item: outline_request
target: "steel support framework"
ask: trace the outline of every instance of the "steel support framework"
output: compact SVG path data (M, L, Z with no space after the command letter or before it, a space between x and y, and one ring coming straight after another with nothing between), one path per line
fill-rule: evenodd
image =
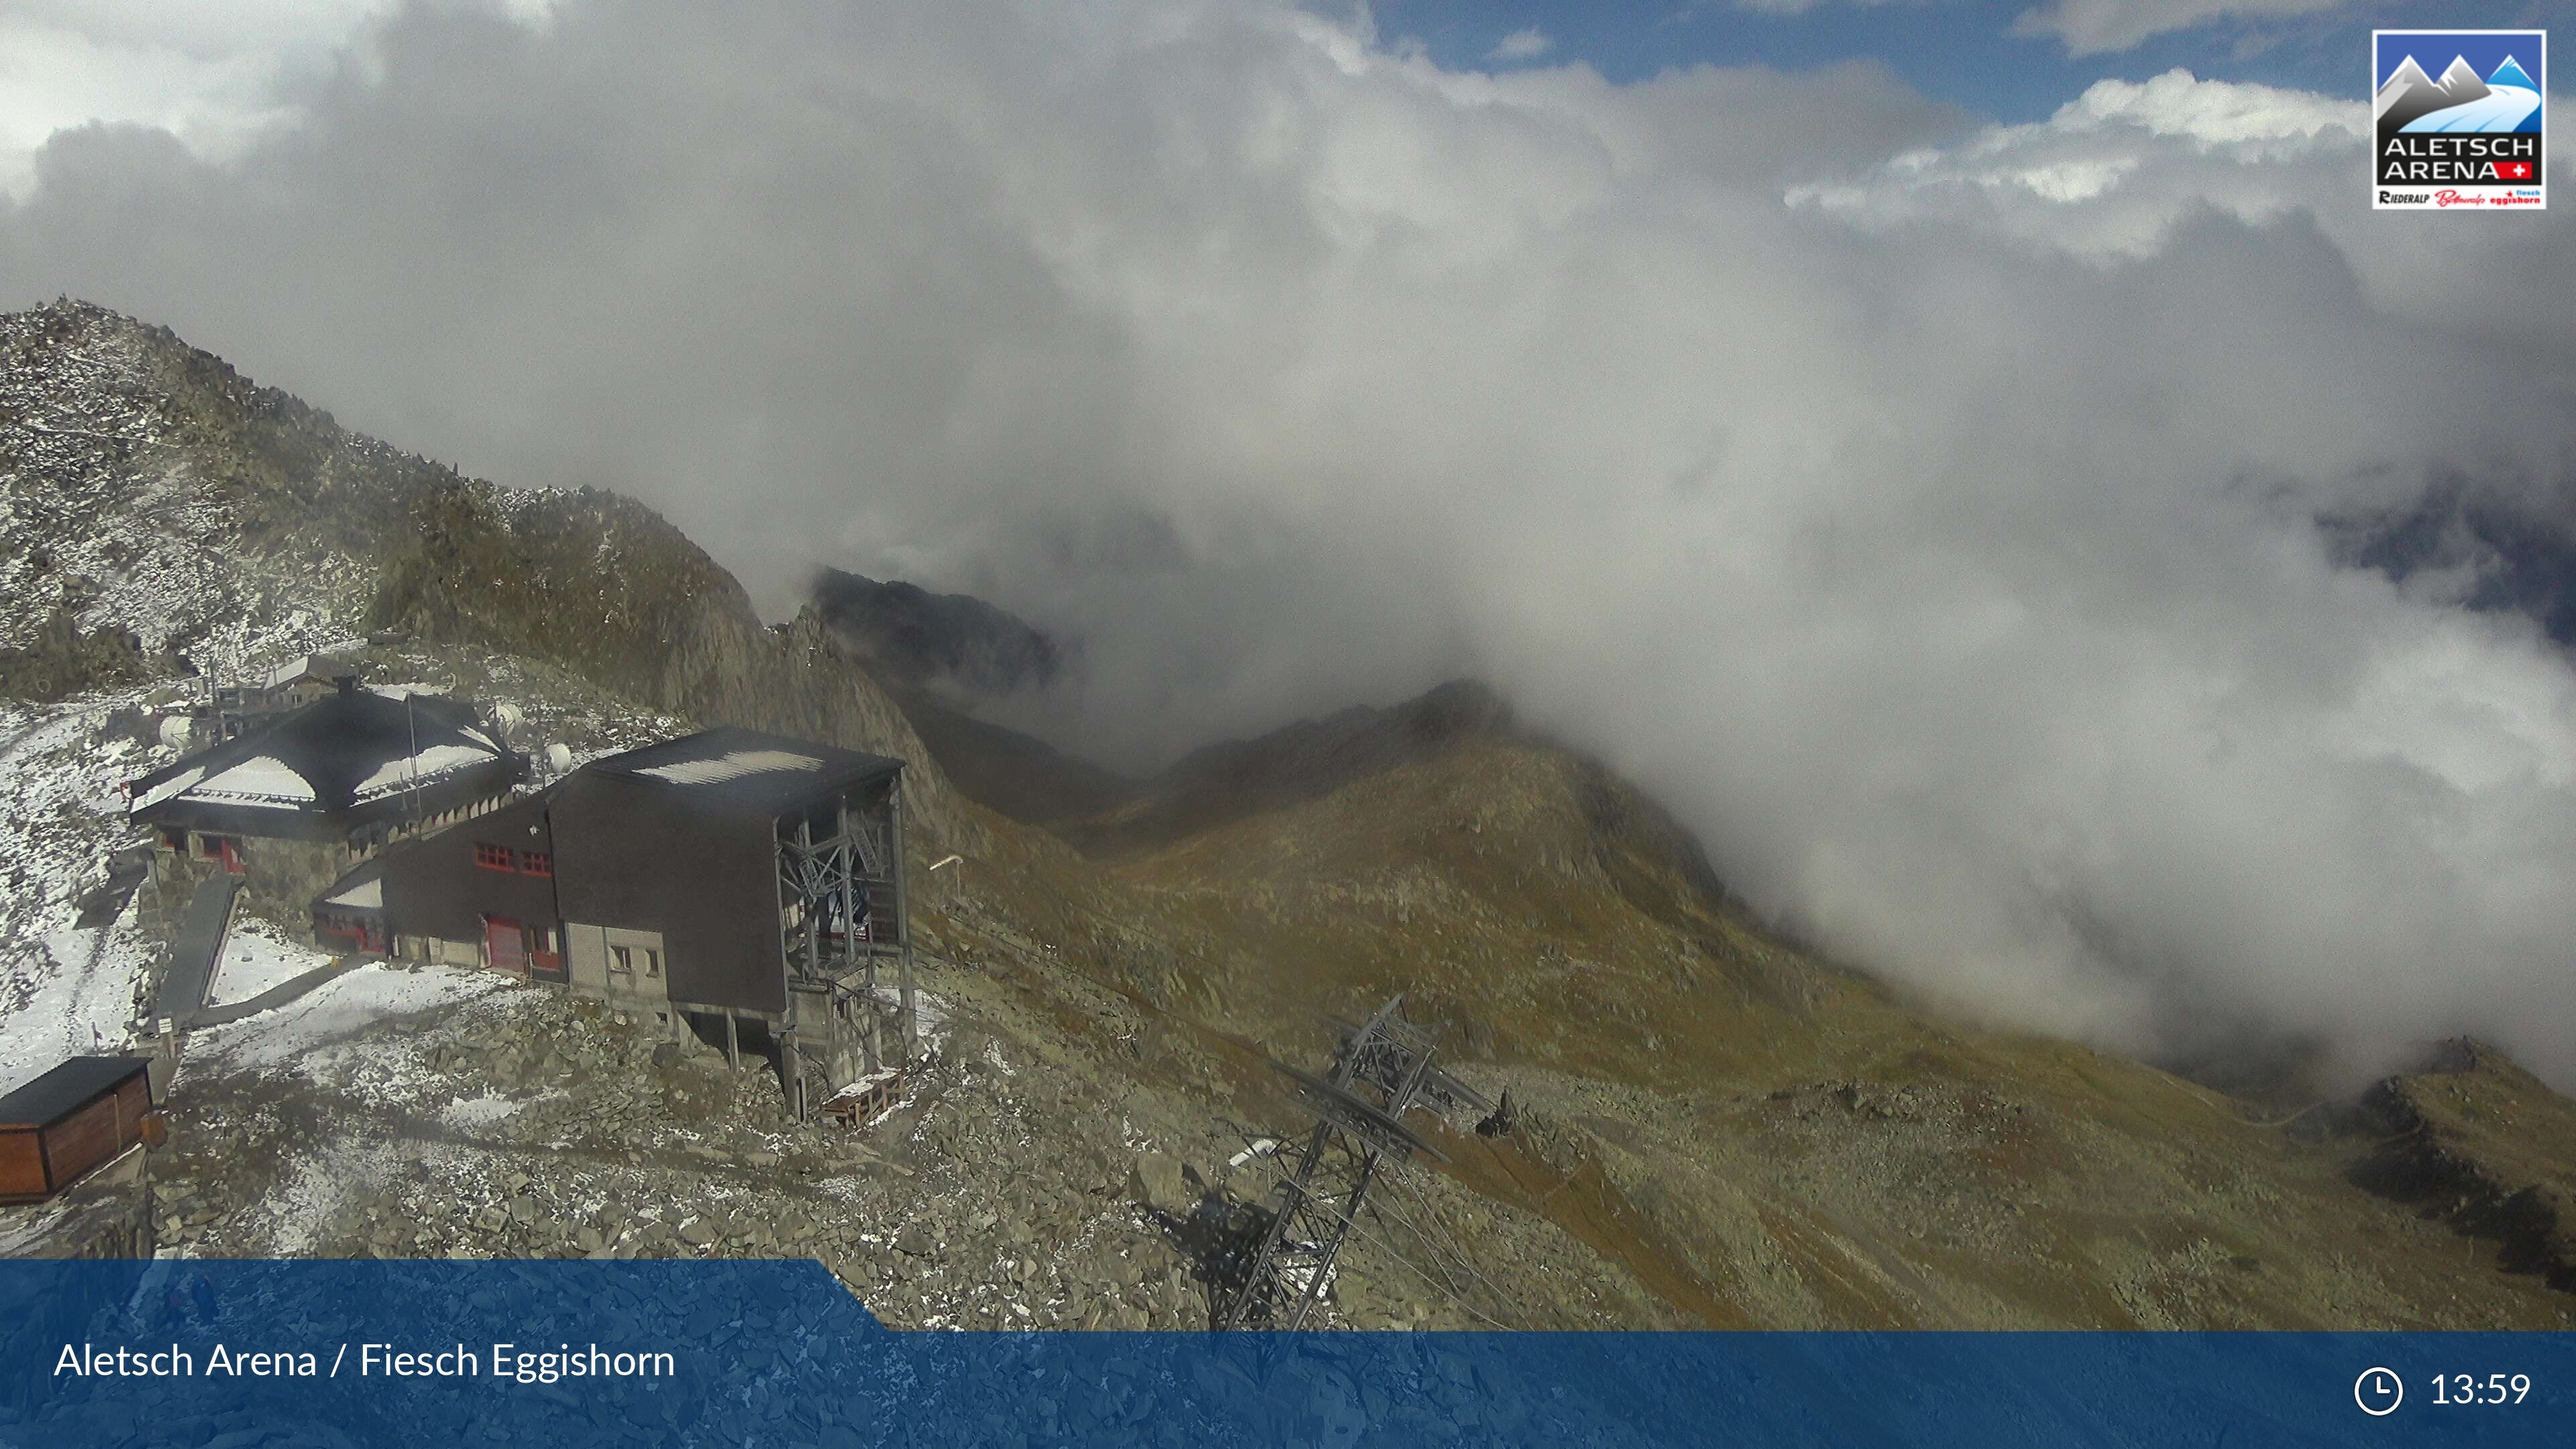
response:
M1329 1075L1320 1078L1282 1066L1313 1106L1317 1119L1294 1169L1277 1187L1274 1210L1244 1275L1213 1315L1219 1329L1300 1329L1329 1281L1339 1252L1383 1164L1401 1163L1417 1152L1442 1155L1402 1124L1405 1111L1464 1089L1433 1067L1434 1038L1400 1018L1400 995L1359 1026L1347 1028Z
M877 961L890 946L869 937L871 887L893 892L900 923L899 820L892 805L883 821L853 810L846 795L833 803L829 836L816 839L812 812L802 812L779 825L776 848L780 933L791 1006L782 1063L791 1110L799 1119L807 1114L817 1084L807 1081L805 1046L820 1046L821 1095L827 1097L846 1079L881 1067L880 1008L875 994ZM897 935L909 966L908 933L898 923Z

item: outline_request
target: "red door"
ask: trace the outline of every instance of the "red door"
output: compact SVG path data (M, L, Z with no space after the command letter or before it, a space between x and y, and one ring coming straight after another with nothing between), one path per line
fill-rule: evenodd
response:
M485 917L488 959L493 968L525 973L527 965L526 941L523 929L517 921L508 918Z

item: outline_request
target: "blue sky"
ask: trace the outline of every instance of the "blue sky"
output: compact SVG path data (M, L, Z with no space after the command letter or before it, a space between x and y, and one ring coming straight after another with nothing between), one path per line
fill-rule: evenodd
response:
M2382 81L2410 54L2429 75L2440 75L2451 56L2465 60L2481 77L2491 76L2508 56L2529 75L2547 85L2540 54L2509 36L2465 34L2452 44L2412 42L2397 34L2385 38L2374 66Z
M2127 49L2077 56L2057 34L2015 34L2016 19L2034 8L2029 0L1904 0L1880 5L1819 0L1797 14L1782 14L1733 2L1575 4L1565 0L1380 0L1372 7L1383 36L1420 38L1444 65L1500 66L1490 55L1506 36L1535 26L1552 44L1530 64L1585 61L1615 80L1634 79L1675 65L1759 63L1796 70L1860 56L1883 60L1925 94L2005 122L2040 119L2105 75L2138 81L2181 65L2202 77L2361 95L2367 88L2369 33L2374 28L2552 28L2576 38L2576 3L2529 0L2453 0L2333 5L2301 14L2222 17L2147 38Z

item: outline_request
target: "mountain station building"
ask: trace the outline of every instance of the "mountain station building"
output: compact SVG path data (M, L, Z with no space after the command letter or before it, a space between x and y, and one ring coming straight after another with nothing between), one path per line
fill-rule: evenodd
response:
M159 845L193 860L218 862L241 874L247 838L335 845L354 858L396 837L464 819L501 804L528 774L528 761L502 742L467 702L429 695L395 697L358 687L354 676L342 675L331 689L262 728L218 742L126 784L129 820L156 831Z
M504 970L672 1027L717 1026L736 1061L745 1027L763 1031L778 1046L791 1107L801 1114L882 1065L887 1015L909 1044L912 988L903 891L902 761L728 726L593 760L536 794L484 811L449 829L394 845L337 880L311 904L317 941L344 949ZM890 1014L875 991L878 966L888 961L900 968L899 1006Z

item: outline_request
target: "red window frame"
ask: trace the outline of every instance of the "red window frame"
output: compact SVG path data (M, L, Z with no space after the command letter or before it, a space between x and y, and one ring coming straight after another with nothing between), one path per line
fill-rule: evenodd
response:
M518 854L520 872L529 876L551 878L553 872L550 852L522 849Z
M512 848L486 842L475 842L476 865L480 868L504 872L514 871L516 864Z

